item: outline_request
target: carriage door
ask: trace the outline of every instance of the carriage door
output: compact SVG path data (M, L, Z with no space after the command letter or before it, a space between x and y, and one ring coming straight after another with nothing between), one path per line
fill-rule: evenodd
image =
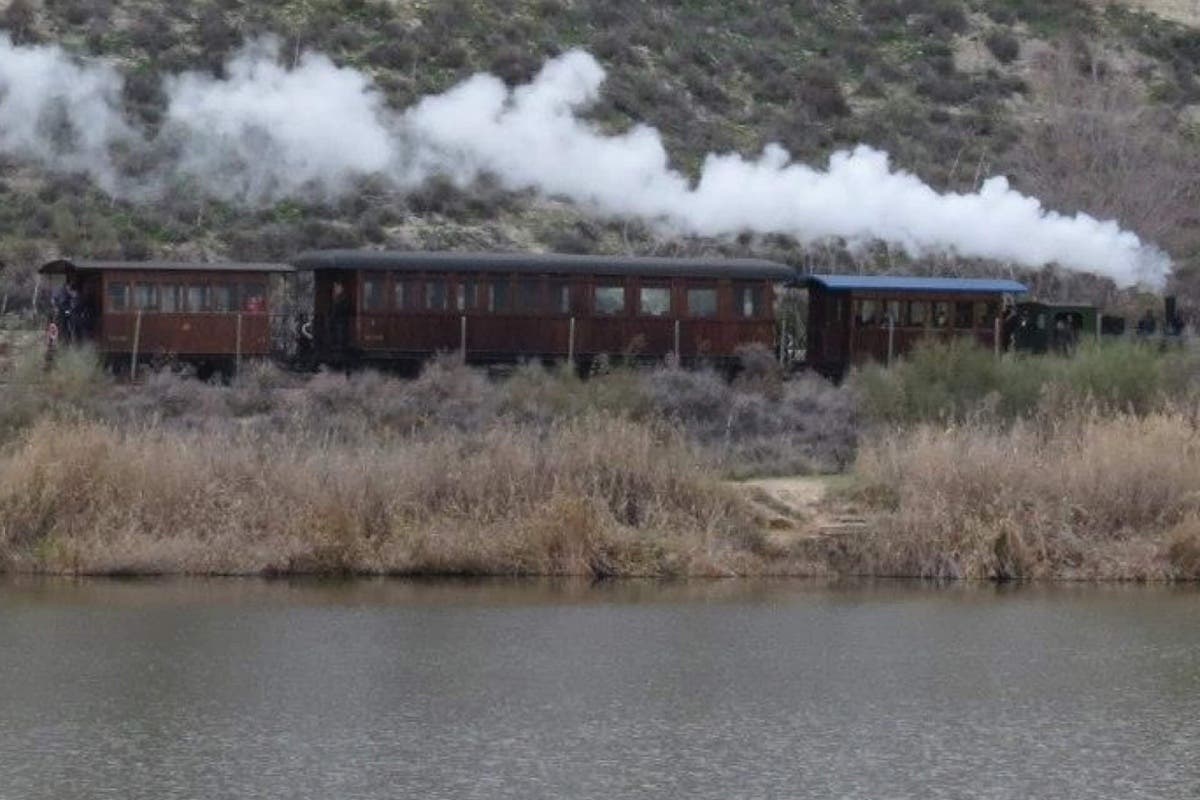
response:
M848 360L850 345L849 341L851 324L851 302L849 293L828 294L827 316L824 327L824 355L827 362L845 364Z

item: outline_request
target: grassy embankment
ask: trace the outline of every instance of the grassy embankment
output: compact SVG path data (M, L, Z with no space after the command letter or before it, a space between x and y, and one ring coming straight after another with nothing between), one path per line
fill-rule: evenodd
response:
M1194 353L1132 344L1082 350L1075 358L1008 358L997 361L981 351L941 347L922 352L893 371L868 370L857 378L864 415L876 422L862 437L854 474L854 496L872 517L872 534L857 541L848 556L852 570L873 574L986 578L1035 578L1194 579L1200 577L1200 406L1197 392L1200 363Z
M20 360L0 404L0 559L5 570L80 573L366 573L656 575L728 575L821 570L791 553L774 551L737 493L722 482L722 475L839 468L851 458L854 434L848 394L818 381L782 382L770 373L752 370L732 387L711 373L663 368L642 373L620 370L587 381L529 366L501 383L449 361L434 363L419 380L401 381L366 372L349 378L325 373L306 380L258 367L227 388L157 373L139 387L117 386L98 372L87 352L72 352L46 375L33 357Z
M1192 355L1130 345L1081 352L1075 359L995 359L985 353L953 348L924 351L896 369L862 371L839 390L816 380L786 381L759 366L732 387L707 372L618 370L586 381L528 366L501 383L450 362L437 363L415 382L375 375L295 377L257 368L227 388L158 373L138 387L117 386L97 371L86 353L73 353L44 375L34 359L21 359L0 393L0 562L6 570L87 573L370 573L656 575L811 574L842 573L939 577L1172 579L1200 577L1200 425ZM795 531L767 531L729 477L847 470L851 473L829 503L852 503L868 524L853 535L823 536L798 519Z

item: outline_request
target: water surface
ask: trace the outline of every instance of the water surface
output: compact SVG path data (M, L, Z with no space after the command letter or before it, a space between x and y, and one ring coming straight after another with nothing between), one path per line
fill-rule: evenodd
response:
M184 581L114 582L12 581L0 584L0 798L856 798L1200 797L1200 592L1194 589L1127 587L938 588L905 583L705 582L683 584L500 582L481 583Z

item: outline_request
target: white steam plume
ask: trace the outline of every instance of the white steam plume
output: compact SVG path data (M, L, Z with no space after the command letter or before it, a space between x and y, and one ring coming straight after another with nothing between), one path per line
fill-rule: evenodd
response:
M57 47L18 47L0 36L0 151L36 160L53 168L88 171L107 191L136 197L146 188L123 183L110 151L139 144L167 157L153 177L159 189L175 176L186 175L212 196L253 204L323 192L335 194L348 190L357 176L382 175L400 189L412 188L438 174L465 184L486 173L497 177L503 186L564 196L605 213L638 216L690 233L719 236L745 231L787 233L807 242L836 237L852 242L889 241L916 255L940 251L1037 267L1051 263L1108 276L1121 285L1162 284L1171 266L1168 257L1113 221L1056 213L1010 188L1004 178L991 178L975 194L938 193L909 173L891 169L886 154L864 146L835 154L824 171L793 162L781 147L770 144L756 160L732 154L707 156L698 183L671 169L659 132L641 125L622 135L604 135L578 115L598 97L606 73L590 54L575 50L547 62L532 83L510 90L497 77L479 74L440 95L427 97L405 112L391 112L366 75L310 53L291 69L280 66L275 45L270 40L249 46L228 63L226 79L192 72L166 79L168 104L161 132L154 139L131 128L119 110L120 77L102 62L75 62ZM45 129L74 132L47 141Z
M130 138L134 133L118 111L122 84L121 76L107 64L93 62L82 64L71 61L58 47L16 47L6 34L0 33L0 154L33 160L63 171L89 173L105 191L116 192L117 173L109 153L114 144Z

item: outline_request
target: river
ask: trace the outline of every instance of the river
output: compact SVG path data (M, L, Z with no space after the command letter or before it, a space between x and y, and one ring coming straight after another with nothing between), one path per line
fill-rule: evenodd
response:
M630 798L1162 798L1200 795L1200 590L1192 588L1065 586L1010 587L780 581L655 583L469 582L63 581L0 581L0 799L13 798Z

